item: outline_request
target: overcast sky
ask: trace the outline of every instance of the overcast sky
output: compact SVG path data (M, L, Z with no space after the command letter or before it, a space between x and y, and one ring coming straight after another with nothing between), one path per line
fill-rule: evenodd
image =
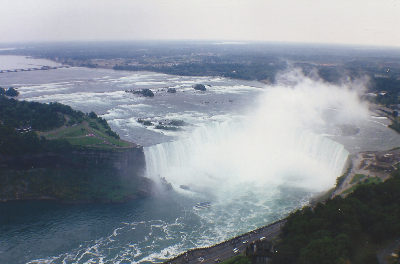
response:
M235 0L0 0L0 42L92 40L126 40L181 39L226 40L246 40L335 43L394 46L400 47L400 0Z

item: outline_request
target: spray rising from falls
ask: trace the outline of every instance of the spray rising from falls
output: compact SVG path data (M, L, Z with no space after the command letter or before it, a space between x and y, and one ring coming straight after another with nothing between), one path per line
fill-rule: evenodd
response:
M148 177L155 177L162 176L175 185L188 185L192 188L202 190L207 189L212 190L222 184L227 185L253 182L278 185L285 184L292 186L310 188L314 190L324 189L333 185L337 176L339 176L346 162L348 153L342 145L327 138L309 131L296 131L290 132L284 137L280 135L266 135L266 139L246 138L246 122L228 121L223 123L210 123L198 128L190 137L176 141L159 144L145 149Z
M272 186L288 186L315 191L322 191L333 187L336 179L342 172L349 154L342 145L318 133L326 124L324 113L326 109L340 109L335 115L335 122L349 122L366 114L365 107L359 102L357 93L349 89L354 83L339 86L329 85L317 80L305 77L295 71L282 77L279 85L265 88L265 94L260 98L257 108L249 111L247 117L218 123L206 123L194 130L189 137L145 148L147 172L149 177L164 177L175 186L187 185L200 191L211 191L232 185L239 186L244 184Z

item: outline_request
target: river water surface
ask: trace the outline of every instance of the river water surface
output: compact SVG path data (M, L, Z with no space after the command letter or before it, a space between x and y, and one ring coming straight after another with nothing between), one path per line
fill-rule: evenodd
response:
M400 145L399 137L385 126L387 121L366 115L355 122L360 131L357 135L343 136L337 126L338 108L326 108L321 116L325 121L302 129L304 121L297 123L298 117L293 119L280 113L291 113L288 104L283 112L278 105L273 105L279 98L274 88L258 82L237 80L210 76L200 77L174 76L149 72L127 72L102 69L65 68L57 70L7 73L0 74L0 87L14 86L18 88L20 100L31 100L45 103L57 101L84 112L94 111L99 115L107 119L111 127L125 140L137 143L145 147L148 176L156 180L161 176L173 184L174 189L166 193L160 191L156 197L136 200L122 205L91 204L87 205L66 205L45 201L13 202L0 204L0 263L149 263L160 262L192 248L212 245L283 218L291 211L304 205L317 193L333 187L336 178L342 171L347 155L358 151L388 149ZM190 125L177 132L156 129L152 126L147 127L137 122L139 117L156 123L165 120L183 120ZM149 88L155 93L154 98L146 98L125 91ZM195 203L209 201L213 204L210 209L197 211L193 209ZM208 89L204 92L195 91L192 86L197 83L203 83ZM302 116L314 114L301 107ZM178 187L183 184L189 185L192 190L184 190ZM177 88L177 93L168 93L167 88Z

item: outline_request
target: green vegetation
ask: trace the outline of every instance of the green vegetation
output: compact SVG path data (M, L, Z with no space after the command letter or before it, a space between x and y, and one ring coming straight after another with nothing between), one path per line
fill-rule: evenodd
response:
M363 178L367 177L366 175L362 174L355 174L350 182L350 184L352 184L358 181Z
M111 138L109 138L108 141L114 145L118 146L119 147L127 147L131 146L131 144L127 142Z
M176 89L174 88L168 88L167 92L170 93L176 93Z
M395 108L400 102L399 98L400 88L400 81L397 76L386 76L384 77L372 77L370 84L370 90L378 93L373 101L378 104L382 105L389 108ZM398 117L398 113L399 112L395 111L387 114L391 114L395 117Z
M360 182L356 185L349 188L344 191L343 190L343 194L347 194L355 190L358 186L359 185L373 184L372 183L376 184L381 182L381 179L377 177L370 177L372 178L368 178ZM360 175L362 174L357 174Z
M146 97L154 97L154 93L149 89L143 89L139 91L132 91L134 90L128 91L128 90L125 92L130 92L134 94L140 94Z
M0 95L0 154L9 157L0 165L4 166L0 171L0 199L8 200L23 199L53 199L65 202L123 202L136 197L149 195L151 181L136 174L140 166L140 161L136 164L129 164L122 170L114 166L115 162L130 156L137 157L140 153L140 149L130 148L131 144L120 140L118 135L112 131L106 120L97 116L93 111L86 115L67 106L57 103L44 104L33 102L19 101Z
M32 131L24 133L20 133L10 126L0 125L0 155L16 155L31 154L47 152L62 152L66 150L72 147L66 139L48 140L43 137L39 138L36 133Z
M205 91L206 91L206 87L202 84L196 84L196 86L195 84L193 88L196 90Z
M168 125L177 126L185 126L188 124L182 120L171 120L168 124Z
M177 131L181 130L181 128L172 126L156 125L155 128L156 129L168 130L173 131Z
M219 63L210 63L206 60L195 62L187 62L170 66L160 66L162 67L147 65L138 66L124 65L117 65L112 69L117 70L140 71L144 70L147 71L160 72L173 75L194 76L205 76L209 75L214 76L222 76L232 78L250 80L268 80L272 83L275 79L275 74L286 66L284 62L272 63L270 62L270 58L264 61L258 57L256 62L247 62L243 63L243 61L237 62L220 61L225 58L219 58L218 57ZM224 59L229 60L232 58L226 58ZM276 62L276 59L272 60Z
M224 264L250 264L251 262L249 258L245 256L243 255L245 254L241 254L239 255L234 257L228 260L221 262L219 263Z
M182 120L172 120L168 121L162 121L164 122L159 121L158 124L153 128L158 129L172 131L178 131L182 130L181 126L187 126L188 124ZM155 125L150 121L146 121L142 119L138 118L137 122L147 126L150 126Z
M338 188L343 182L346 178L350 172L352 168L353 165L351 164L348 168L345 173L344 173L336 179L336 188Z
M154 93L149 89L142 89L142 94L146 97L154 97Z
M84 146L85 146L102 143L103 141L102 139L90 137L82 137L78 138L70 138L66 139L71 145Z
M9 99L3 96L0 96L0 119L3 125L15 128L28 125L32 127L32 129L41 131L53 129L62 126L65 122L64 115L68 115L73 118L80 119L85 115L82 112L73 110L71 107L57 103L44 104L36 102L19 101L14 99Z
M400 133L400 124L399 119L398 117L394 119L392 123L392 125L391 123L388 127L394 130L399 133Z
M390 76L388 77L374 77L372 81L373 82L373 86L376 91L385 91L390 96L383 96L381 100L390 99L392 95L397 94L400 90L400 80L398 79L394 76ZM397 103L398 98L392 98L397 100L393 103ZM382 103L386 104L386 101Z
M110 202L115 203L124 202L132 198L136 197L149 195L148 191L151 185L151 181L143 177L138 177L135 171L127 171L128 176L122 176L115 168L104 163L93 163L85 164L82 169L83 160L77 158L76 161L68 166L52 167L30 170L10 170L1 173L0 187L2 199L21 199L25 200L30 199L37 199L41 197L46 197L68 203L85 202ZM67 160L72 161L72 159Z
M14 155L31 154L49 152L62 152L68 149L72 149L76 146L82 147L95 145L101 147L104 145L96 145L105 141L119 147L128 147L131 145L127 142L121 141L119 135L112 131L106 120L96 115L93 111L86 115L82 112L73 110L71 107L58 103L54 103L44 104L36 102L19 101L0 95L0 135L1 139L0 146L0 154L7 155ZM95 135L86 136L93 133Z
M57 131L57 130L53 132L49 133L46 134L46 138L49 139L65 138L72 137L77 137L84 136L88 134L88 130L85 127L83 123L70 127L68 127L64 129ZM45 134L43 133L39 133L39 137L41 134Z
M149 121L145 121L145 120L139 118L137 121L139 123L141 123L146 126L152 126L153 124L153 123Z
M310 204L314 205L319 202L321 202L329 198L333 192L334 192L336 188L332 188L330 189L322 195L320 196L318 196L310 201Z
M15 97L19 95L19 93L15 88L11 87L10 86L7 90L4 88L0 87L0 95L4 95L12 97Z
M281 233L281 240L276 246L277 253L274 254L273 263L324 263L328 264L349 263L377 263L377 258L374 251L386 241L398 239L400 232L400 222L398 217L400 213L399 203L400 199L400 170L396 170L392 174L391 178L381 184L375 184L376 180L369 179L365 184L359 184L355 190L345 198L337 197L327 200L323 203L318 203L312 208L308 206L289 215Z

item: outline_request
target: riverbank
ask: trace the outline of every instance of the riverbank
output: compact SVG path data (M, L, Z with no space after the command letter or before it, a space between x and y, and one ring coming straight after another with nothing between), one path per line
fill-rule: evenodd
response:
M351 168L347 175L341 184L335 189L331 195L331 199L332 198L338 195L345 196L349 193L359 184L364 181L368 179L370 180L375 178L377 182L382 182L386 180L390 177L390 173L393 171L400 160L400 149L393 149L395 150L381 151L370 151L357 153L351 156Z

